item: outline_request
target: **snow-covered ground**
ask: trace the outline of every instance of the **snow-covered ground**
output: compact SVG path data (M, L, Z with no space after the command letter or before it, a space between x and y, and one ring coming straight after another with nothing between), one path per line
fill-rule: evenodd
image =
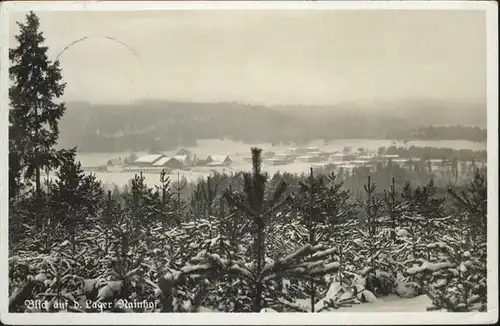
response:
M425 295L421 295L413 298L401 298L395 295L385 297L378 298L377 302L356 304L349 307L340 308L339 310L324 311L325 313L346 312L412 312L426 312L427 308L431 306L431 299ZM310 303L309 299L302 299L295 302L304 307L310 308ZM217 312L201 306L197 312ZM263 313L276 313L273 309L266 308L261 311Z
M426 309L431 306L431 301L429 297L422 295L412 298L401 298L395 295L378 298L376 302L356 304L349 307L341 308L337 310L329 311L332 312L404 312L426 312ZM310 307L310 303L309 299L297 300L297 303L305 307Z
M350 312L425 312L427 308L431 306L431 301L429 297L422 295L412 298L401 298L394 295L380 298L375 302L371 303L365 303L357 305L354 305L346 309Z

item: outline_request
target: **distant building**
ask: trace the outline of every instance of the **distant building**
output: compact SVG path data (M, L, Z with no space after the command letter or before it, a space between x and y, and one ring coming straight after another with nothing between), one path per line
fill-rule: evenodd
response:
M163 157L156 161L153 165L155 167L162 167L166 166L165 163L167 163L171 158L172 157L164 156Z
M124 160L120 157L121 158L116 158L108 160L107 165L110 166L122 165L124 164Z
M191 155L187 154L184 154L180 155L176 155L171 159L174 159L180 162L185 166L189 166L193 165L193 161L191 157Z
M358 160L360 159L356 160L349 161L349 163L355 166L363 166L368 165L369 161L365 160Z
M181 169L185 168L186 165L181 161L173 157L172 157L163 165L171 169Z
M400 157L401 156L397 155L393 154L395 155L382 155L378 157L382 160L388 161L389 159L394 160L392 159L396 159Z
M317 147L307 147L305 150L309 153L315 152L319 152L319 148Z
M356 168L356 165L348 163L342 163L344 164L340 164L335 167L335 171L338 172L341 170L345 171L352 172L353 169Z
M334 153L329 156L329 161L332 162L344 162L354 160L356 159L356 156L352 154L340 153Z
M180 149L176 154L176 156L182 156L187 155L191 161L195 161L196 159L196 155L193 154L190 150L186 149Z
M153 166L153 164L165 156L161 154L149 154L140 157L133 162L132 164L135 166Z
M375 156L371 155L361 155L357 157L357 160L360 160L371 161L375 159Z
M397 159L392 159L392 163L398 165L398 166L402 166L409 160L404 158L399 158Z
M298 155L302 155L314 152L319 152L319 148L317 147L304 147L306 148L301 147L297 148L298 147L293 147L288 149L289 153L290 153Z
M229 156L225 155L209 155L205 161L205 165L210 166L225 166L229 165L233 162L231 158Z
M189 156L187 155L176 155L172 157L167 157L165 156L160 159L153 164L153 166L158 167L164 167L172 169L182 169L192 165L193 163Z
M191 156L192 154L192 152L190 150L186 149L181 149L175 154L178 155L187 155Z
M437 167L448 167L452 165L452 162L450 160L436 159L431 159L429 160L432 166Z
M297 160L303 162L320 162L321 160L318 156L310 155L303 155L305 156L301 156L297 157Z

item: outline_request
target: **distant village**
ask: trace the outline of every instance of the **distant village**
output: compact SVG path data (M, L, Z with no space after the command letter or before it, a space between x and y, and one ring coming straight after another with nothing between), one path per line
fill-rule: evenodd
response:
M253 162L251 156L236 159L228 155L210 155L206 157L198 157L188 149L180 149L174 156L160 153L143 155L138 157L133 156L126 158L115 158L108 161L106 165L95 167L85 167L86 171L109 172L159 173L164 170L171 173L174 169L188 171L197 168L206 168L229 167L236 164ZM379 155L365 151L359 152L325 152L316 147L305 147L303 148L290 148L283 153L276 153L268 150L263 153L263 164L276 166L297 163L310 163L314 167L329 166L346 171L363 166L373 169L377 164L391 162L402 167L413 168L415 164L422 161L420 157L408 158L402 158L397 155ZM425 161L426 167L434 169L445 169L452 165L450 160L433 159Z

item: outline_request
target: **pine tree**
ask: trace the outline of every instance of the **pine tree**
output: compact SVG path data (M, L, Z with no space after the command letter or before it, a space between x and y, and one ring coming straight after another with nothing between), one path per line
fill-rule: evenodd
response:
M166 230L167 225L172 225L173 219L175 216L174 212L175 210L174 195L172 191L172 186L170 177L167 174L166 170L162 170L160 174L160 185L156 186L156 193L158 197L159 211L158 217L160 220L163 230ZM180 220L177 220L176 223L180 223Z
M26 23L18 23L20 34L16 36L19 46L9 50L9 57L11 64L9 70L10 78L13 84L9 90L10 105L9 118L9 162L10 194L11 198L17 196L24 180L30 182L34 177L36 197L40 199L42 190L41 179L41 171L46 168L52 168L57 166L57 153L54 148L59 134L58 121L62 116L66 108L64 103L57 103L56 100L62 96L66 85L62 80L61 70L58 61L51 62L47 57L48 47L43 45L45 40L42 32L39 31L40 24L37 15L31 12L26 16Z
M455 157L454 157L451 162L451 169L452 175L454 178L455 183L457 182L459 174L458 167L458 159Z
M384 189L384 202L386 206L386 210L388 211L391 222L391 230L392 228L391 236L393 240L396 238L397 216L398 213L397 208L398 203L396 201L395 177L392 178L392 183L390 187L390 190L388 191Z
M252 155L253 173L247 173L243 174L244 180L244 190L246 197L244 203L227 191L225 194L226 199L231 203L236 206L251 219L252 228L254 232L254 240L253 249L257 268L256 269L257 276L261 274L264 265L265 253L265 228L267 221L271 215L277 208L283 204L282 197L287 185L283 182L275 191L273 195L270 199L265 198L268 177L261 172L262 160L262 150L257 148L252 148ZM262 306L262 283L260 279L255 285L254 311L260 311Z
M202 252L190 261L196 265L190 265L183 267L181 274L205 274L229 275L238 279L239 284L246 285L243 290L252 298L251 311L258 312L264 307L275 304L292 309L296 308L287 295L275 290L281 287L281 281L285 278L308 280L339 270L339 262L331 262L331 258L336 251L335 247L328 249L323 245L306 245L294 250L290 254L272 259L267 255L266 240L270 236L269 232L270 228L281 215L278 210L284 207L287 202L287 197L283 198L287 185L282 180L269 194L267 175L261 172L261 150L254 148L252 152L253 164L253 173L247 173L243 174L244 185L242 194L229 189L224 196L230 205L237 208L247 219L239 229L252 231L243 238L253 240L253 245L249 251L250 261L245 263L245 257L223 258L219 255L206 252Z
M338 258L341 267L343 258L343 247L345 243L348 218L351 207L347 202L348 196L348 192L341 189L343 183L335 183L337 176L333 173L330 175L314 175L311 168L309 176L299 183L300 188L296 199L298 212L298 219L304 230L301 235L302 242L312 246L323 245L329 248L331 252L338 253ZM305 291L310 297L311 312L319 311L323 308L318 301L321 288L325 286L325 279L321 277L309 277L305 274L302 278L307 281ZM339 269L338 280L342 284L342 274Z
M99 205L103 197L103 191L101 183L97 181L94 175L86 175L82 169L80 162L75 161L76 153L76 148L68 151L64 151L64 156L61 161L61 166L59 170L56 174L57 180L54 185L51 195L55 208L54 216L58 216L57 222L64 226L70 242L73 256L76 252L77 238L79 228L85 224L89 225L90 221L89 219L94 217L98 211Z
M306 242L312 246L316 246L318 239L318 227L321 222L320 209L322 205L321 201L322 199L320 195L324 185L322 177L314 177L313 170L311 167L309 176L305 182L300 182L300 193L302 196L302 200L300 200L301 220L307 231L307 240ZM317 285L313 277L308 282L306 289L310 297L311 307L311 312L314 312L316 300ZM323 216L323 223L325 219Z
M467 188L459 192L456 191L451 188L448 189L448 192L456 202L456 206L467 214L467 217L471 226L474 238L472 239L474 243L477 236L486 235L487 225L487 180L486 175L477 170L474 172L474 178Z
M382 204L381 199L375 196L376 184L372 183L371 176L368 176L368 182L363 186L365 191L367 195L367 199L363 205L364 205L366 211L367 225L368 232L370 236L374 236L376 232L377 228L378 219L380 211Z

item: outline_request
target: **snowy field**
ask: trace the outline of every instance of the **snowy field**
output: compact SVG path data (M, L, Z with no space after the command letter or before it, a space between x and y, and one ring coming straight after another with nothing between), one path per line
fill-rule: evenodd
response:
M432 303L429 297L422 295L412 298L401 298L395 295L379 298L374 302L355 304L349 307L337 309L329 312L406 312L426 312L427 308L431 306ZM297 303L305 307L310 307L310 299L297 300Z
M179 178L185 177L190 181L195 181L200 178L205 177L211 174L211 171L215 170L221 173L228 173L242 171L247 171L251 170L251 163L241 162L236 162L228 167L193 167L190 171L174 170L169 174L172 180L177 180ZM283 172L297 173L306 172L312 167L318 166L320 163L293 162L295 163L285 165L277 166L263 164L263 171L267 172L271 175L278 171ZM129 180L134 178L137 173L133 172L91 172L96 175L98 179L102 180L104 184L115 184L119 186L125 185ZM159 185L159 173L143 173L146 179L147 185Z
M228 140L209 139L198 141L198 147L185 147L200 158L210 155L229 155L235 162L229 167L196 167L189 171L175 171L170 175L172 179L185 176L190 181L195 181L201 177L205 177L214 170L227 173L241 171L247 171L251 169L251 163L244 162L243 158L249 156L251 147L263 148L264 152L269 151L280 153L287 151L291 146L273 146L269 143L251 145ZM405 146L402 142L394 144L391 140L348 139L330 141L325 144L322 140L311 142L308 146L318 147L321 151L340 151L345 147L351 147L354 151L361 147L368 150L376 150L381 147L398 146ZM486 143L457 140L452 141L410 141L407 146L429 146L439 148L447 147L457 149L486 150ZM77 158L84 166L96 166L104 164L110 159L127 157L131 153L125 152L123 153L80 153ZM263 170L271 174L279 171L284 172L297 173L306 172L312 167L319 166L319 163L295 162L286 165L276 166L264 164ZM135 176L134 172L95 172L96 176L106 184L114 184L122 186ZM159 175L145 173L146 180L149 185L158 185ZM165 153L174 155L177 150ZM148 153L135 153L139 155Z
M426 295L422 295L412 298L401 298L394 295L380 298L375 302L369 303L355 304L349 307L342 308L338 310L326 311L324 313L331 313L340 312L344 313L349 312L404 312L410 313L415 312L427 312L427 307L431 307L431 301ZM309 299L297 300L297 304L298 304L304 307L310 307ZM216 312L204 307L200 307L198 312ZM261 312L275 312L269 309L265 309Z

